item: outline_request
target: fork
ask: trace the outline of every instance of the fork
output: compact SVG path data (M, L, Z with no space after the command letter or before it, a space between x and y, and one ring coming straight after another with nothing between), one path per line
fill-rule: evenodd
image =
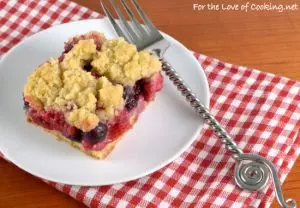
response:
M176 71L164 58L164 55L170 46L170 43L164 38L145 13L137 1L138 0L131 0L131 6L124 0L120 0L123 7L127 13L131 20L130 23L126 20L124 15L114 0L108 0L116 13L120 19L120 21L115 20L103 0L100 0L101 5L105 13L117 34L122 37L128 42L136 45L138 51L147 50L158 57L162 64L162 69L171 82L173 83L185 98L188 103L198 115L202 117L204 120L216 134L220 140L231 153L232 158L236 160L236 163L234 171L234 177L235 181L240 188L250 191L259 191L264 188L271 174L275 189L275 193L280 206L286 208L296 208L296 201L293 199L284 200L280 183L277 171L271 161L256 154L247 154L242 151L233 140L226 131L196 96ZM139 22L131 7L135 9L143 21L144 25Z

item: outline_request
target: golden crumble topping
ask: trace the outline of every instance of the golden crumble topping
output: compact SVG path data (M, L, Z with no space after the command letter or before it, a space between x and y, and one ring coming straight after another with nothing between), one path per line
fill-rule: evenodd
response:
M66 119L69 123L86 132L90 131L91 130L96 127L99 121L99 119L96 114L84 108L80 108L67 113Z
M29 96L31 100L31 104L47 107L51 106L54 101L58 95L61 88L63 84L61 78L61 72L59 66L58 59L50 59L49 61L43 64L28 77L28 82L25 86L24 91L24 96Z
M103 44L100 52L97 52L95 57L91 64L98 73L107 77L112 81L118 83L125 85L134 85L135 82L143 78L151 77L155 73L161 70L161 62L156 58L152 56L147 51L138 52L135 46L126 42L124 39L120 38L121 39L109 40Z
M80 35L74 36L69 38L65 44L65 51L69 51L69 49L71 49L73 45L77 43L81 40L90 40L88 39L94 40L94 41L98 48L99 49L103 43L104 42L106 41L105 35L96 31L91 31L82 35Z
M78 69L82 70L82 68L86 62L92 60L93 57L96 53L96 46L93 40L91 39L87 39L89 40L80 40L69 52L64 55L64 58L61 64L62 69L67 70L74 70Z
M115 113L115 111L119 109L117 108L123 107L124 102L123 97L123 86L118 84L114 85L105 77L101 77L98 81L98 106L105 110L103 111L98 112L98 116L103 119L108 119L112 117Z
M63 59L60 63L57 59L51 59L37 68L29 77L27 83L24 88L24 97L32 106L49 110L53 109L59 111L64 112L65 118L68 123L86 132L91 130L97 126L100 121L105 121L113 117L124 106L123 91L123 86L128 85L134 85L137 80L150 77L161 69L161 63L147 52L138 52L135 46L126 42L122 39L112 40L105 40L103 36L103 43L99 52L97 49L99 42L95 43L94 39L82 39L77 41L69 52L65 53ZM90 63L92 67L91 72L84 70L84 66ZM99 78L91 74L96 71L100 76ZM95 32L89 34L95 35Z

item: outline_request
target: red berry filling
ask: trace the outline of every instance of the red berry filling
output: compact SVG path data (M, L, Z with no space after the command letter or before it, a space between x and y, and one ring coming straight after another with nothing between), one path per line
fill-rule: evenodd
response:
M145 80L143 87L144 92L143 94L145 98L146 101L152 101L155 97L156 92L161 90L163 86L163 75L162 77L161 73L156 73L151 79L147 80Z
M72 141L81 142L84 148L88 150L102 150L106 145L119 138L132 127L135 121L144 109L147 102L153 100L156 92L162 88L163 79L162 74L158 73L151 78L152 79L138 81L134 87L125 87L124 90L125 108L114 118L107 123L99 123L97 127L89 132L83 132L79 129L67 123L62 112L54 111L36 110L31 107L25 99L24 102L24 106L32 122L49 130L55 130L62 133L66 137L72 140Z
M75 127L68 124L65 120L64 116L62 112L40 110L38 111L30 107L29 107L27 111L28 114L32 122L45 128L49 130L55 130L60 132L66 137L76 141L80 141L81 139L81 130L80 130Z

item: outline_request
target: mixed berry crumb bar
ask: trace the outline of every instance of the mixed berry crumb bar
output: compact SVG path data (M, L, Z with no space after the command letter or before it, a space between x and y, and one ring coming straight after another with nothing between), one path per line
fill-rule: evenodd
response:
M143 111L148 103L154 100L156 93L162 88L163 80L161 73L161 64L159 60L148 52L144 51L138 52L135 46L127 42L123 38L108 40L101 34L97 32L88 32L90 33L70 38L65 44L64 51L60 57L51 59L41 65L29 76L23 92L24 102L24 107L28 121L54 134L58 139L63 140L91 156L100 159L105 158L112 150L123 134L133 127L139 116Z

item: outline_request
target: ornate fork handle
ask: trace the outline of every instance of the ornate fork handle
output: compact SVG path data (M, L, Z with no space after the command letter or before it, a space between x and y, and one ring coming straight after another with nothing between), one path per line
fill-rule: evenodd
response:
M233 159L237 159L243 152L231 138L227 133L223 127L221 127L219 123L209 111L200 101L192 91L184 82L183 80L176 71L172 68L170 64L163 60L162 61L163 65L162 66L164 72L177 88L186 99L197 114L201 116L205 121L214 131L218 136L223 144L225 144L225 146L232 154Z
M296 208L296 201L293 199L284 200L278 175L277 171L274 165L267 159L255 154L244 154L243 152L232 139L225 130L214 117L209 111L200 101L179 75L172 67L168 62L161 58L162 64L162 68L167 76L173 83L181 93L186 99L186 100L197 114L201 116L210 127L216 134L222 143L225 144L226 149L232 153L232 156L237 162L235 166L234 176L237 184L240 188L245 189L251 191L256 191L261 190L267 183L269 178L270 172L274 184L276 196L279 203L282 207L287 208Z

